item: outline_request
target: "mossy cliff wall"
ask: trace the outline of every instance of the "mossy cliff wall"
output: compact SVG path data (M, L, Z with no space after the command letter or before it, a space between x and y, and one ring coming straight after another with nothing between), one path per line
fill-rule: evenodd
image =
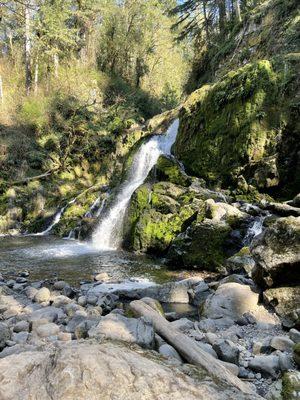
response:
M263 60L248 64L243 67L229 73L216 83L203 86L198 90L191 94L181 110L179 131L174 150L176 155L184 164L188 173L203 178L212 185L229 186L236 187L241 175L252 185L261 190L284 188L296 193L299 182L299 162L298 158L299 144L299 124L295 116L299 107L299 103L295 94L299 85L297 74L297 67L299 67L299 58L296 54L292 54L278 60Z

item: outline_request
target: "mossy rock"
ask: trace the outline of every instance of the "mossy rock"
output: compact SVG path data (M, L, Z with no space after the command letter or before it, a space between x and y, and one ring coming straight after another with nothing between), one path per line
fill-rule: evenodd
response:
M191 184L191 180L182 170L180 166L177 161L170 157L164 156L162 154L159 158L155 167L156 178L161 181L168 181L177 185L185 186L189 186Z
M287 184L287 173L292 177L290 184L296 186L296 181L299 174L295 173L295 162L292 166L291 157L297 157L296 148L299 152L299 130L294 116L294 94L296 86L295 67L292 63L285 60L281 64L267 60L262 60L245 66L235 71L230 72L214 84L204 86L192 94L184 105L180 114L180 122L179 131L174 148L175 154L183 163L188 173L203 178L211 185L218 183L225 187L230 185L236 187L238 182L238 178L242 173L250 184L262 189L276 188L283 184ZM286 67L285 72L282 64Z
M293 349L294 355L294 359L297 365L300 367L300 343L299 343L295 345ZM300 380L299 382L299 391L300 389Z
M226 223L222 221L217 221L206 219L201 222L195 222L185 233L178 236L174 241L167 255L168 265L175 267L189 267L206 270L215 271L222 269L228 255L226 247L226 243L229 238L231 227Z
M282 399L285 400L294 400L299 399L300 387L300 372L296 371L290 371L292 372L287 372L283 375L282 382ZM299 347L299 355L300 353L300 345Z

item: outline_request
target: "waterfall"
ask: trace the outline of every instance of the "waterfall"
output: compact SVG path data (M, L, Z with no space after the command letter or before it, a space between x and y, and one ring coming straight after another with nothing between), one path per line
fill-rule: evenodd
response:
M243 244L246 246L249 246L254 238L261 234L263 231L263 225L265 218L266 220L267 215L261 215L257 217L256 217L252 223L250 225L243 240Z
M33 234L27 235L30 236L44 236L48 234L52 231L53 227L59 223L61 218L65 211L68 206L75 203L76 199L75 197L74 199L70 201L55 214L51 224L49 226L46 230Z
M157 135L152 137L140 147L135 155L126 180L121 184L115 199L111 206L99 224L94 233L92 238L94 246L102 250L113 250L120 247L122 240L122 233L125 214L131 198L134 192L145 180L153 166L155 165L160 155L164 154L171 155L171 148L176 139L179 124L179 120L175 120L169 128L165 135Z

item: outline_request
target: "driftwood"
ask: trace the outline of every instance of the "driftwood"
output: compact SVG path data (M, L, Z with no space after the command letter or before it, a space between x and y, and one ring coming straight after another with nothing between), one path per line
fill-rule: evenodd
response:
M131 310L139 317L144 316L152 321L155 331L161 336L181 354L181 356L191 364L200 367L208 372L211 377L221 382L228 384L237 388L241 391L245 393L253 394L253 392L247 383L245 383L235 376L216 359L199 347L193 339L175 329L166 319L148 305L141 300L131 301L130 306Z
M23 184L27 183L31 181L43 179L49 176L53 173L58 170L58 168L54 168L56 169L49 170L46 172L42 174L35 176L31 177L27 177L17 181L10 182L10 185L14 185Z

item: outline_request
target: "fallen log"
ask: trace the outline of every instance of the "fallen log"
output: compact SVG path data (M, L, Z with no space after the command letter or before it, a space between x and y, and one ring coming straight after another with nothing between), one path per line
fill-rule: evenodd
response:
M207 371L211 377L237 388L244 393L254 394L249 385L243 382L233 374L216 359L199 347L193 339L175 329L167 320L147 304L140 300L135 300L130 303L130 308L137 316L142 317L142 316L150 319L153 324L155 331L167 341L171 345L175 348L186 361Z

